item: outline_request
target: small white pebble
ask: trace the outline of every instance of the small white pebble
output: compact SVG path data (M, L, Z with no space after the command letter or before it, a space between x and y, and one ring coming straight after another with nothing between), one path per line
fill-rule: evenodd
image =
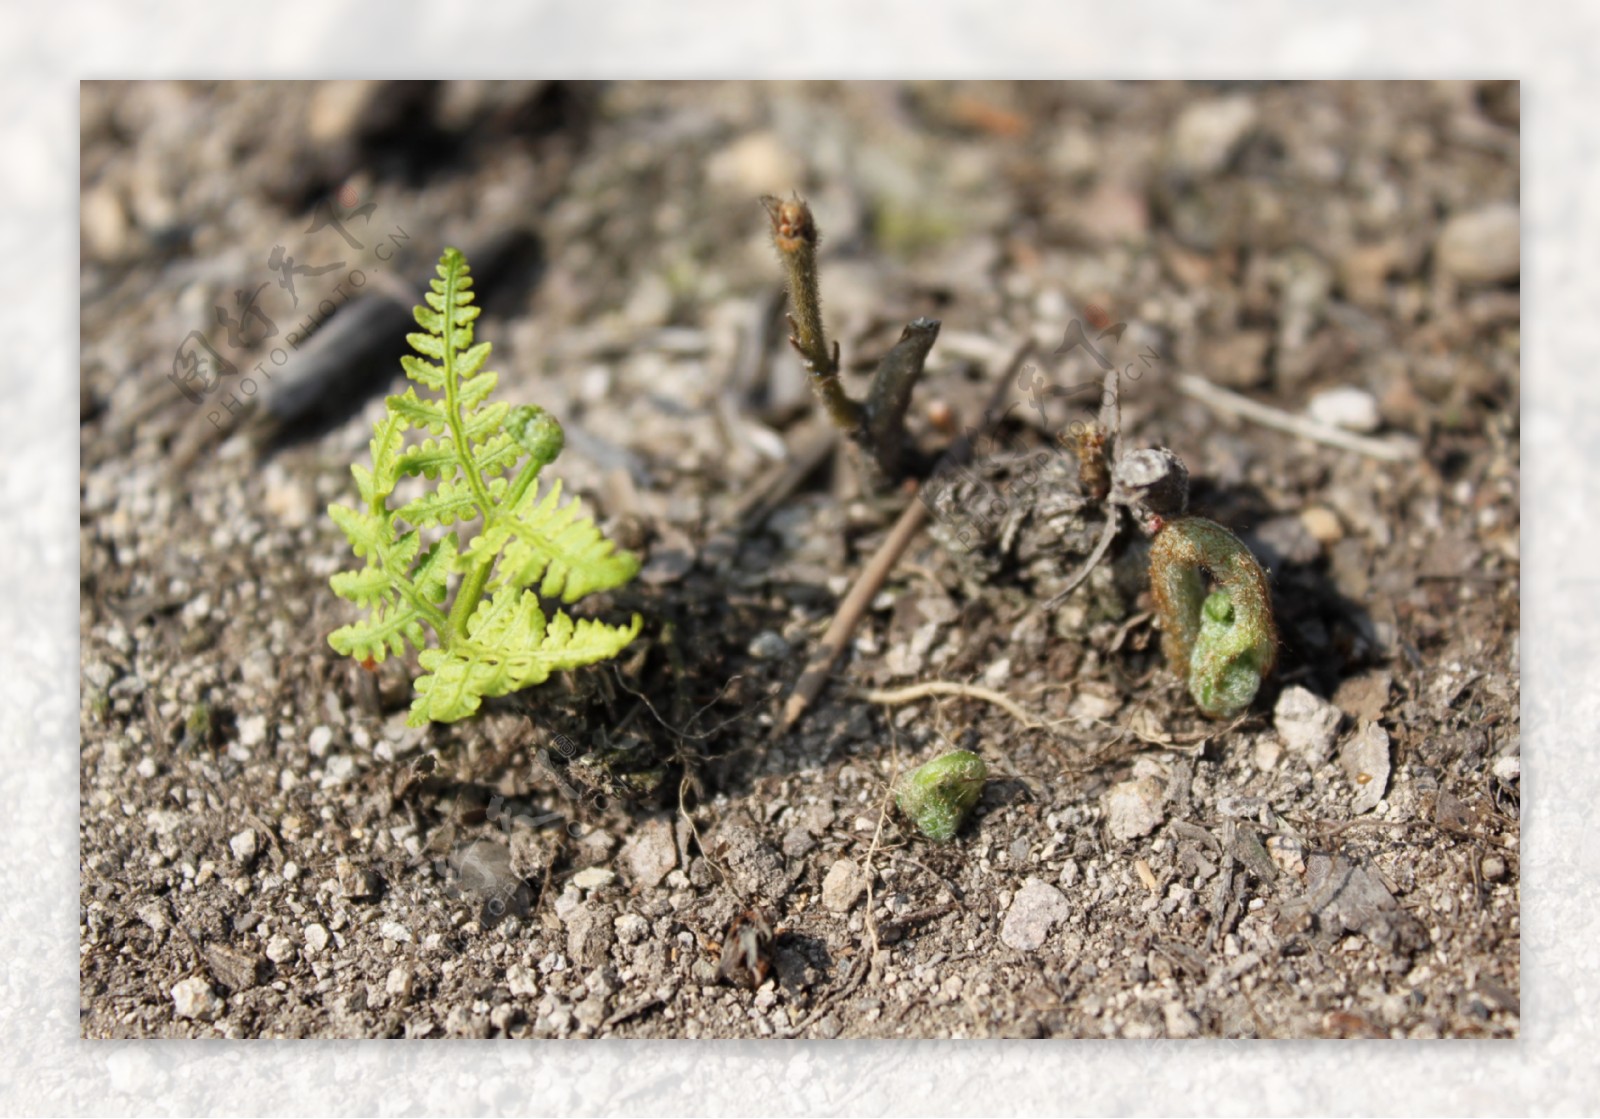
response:
M266 738L266 728L267 724L265 716L259 715L251 715L239 720L238 726L239 744L246 748L252 748L264 742Z
M326 948L330 939L330 934L324 926L318 923L313 923L304 928L304 938L307 949L310 954L318 954Z
M1377 404L1371 393L1352 387L1340 387L1319 392L1310 400L1306 413L1313 419L1325 424L1360 433L1370 433L1377 430L1381 422Z
M277 964L283 964L293 959L296 954L296 950L291 940L285 935L279 934L273 936L268 942L266 949L266 955L268 959Z
M250 864L257 856L259 849L258 837L253 829L245 829L232 837L229 841L229 847L236 861L244 865Z
M592 890L610 885L616 881L617 875L615 871L604 867L590 867L576 873L569 883L583 890Z
M225 1008L224 1000L215 992L207 980L198 976L191 976L175 984L171 990L175 1011L180 1017L205 1021L213 1021L220 1016Z
M331 727L324 725L319 725L312 730L308 736L306 742L307 748L313 757L320 759L324 757L333 740L333 732Z

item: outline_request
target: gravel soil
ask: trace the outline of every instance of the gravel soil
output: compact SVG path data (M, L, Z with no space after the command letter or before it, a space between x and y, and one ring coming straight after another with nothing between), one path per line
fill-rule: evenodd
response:
M80 1016L85 1037L1516 1037L1519 1032L1519 87L1514 83L910 85L211 84L82 85ZM624 656L488 704L478 719L407 729L413 657L368 670L333 653L325 636L354 616L327 584L351 557L325 506L348 501L386 391L398 391L406 305L446 244L474 262L501 399L541 403L567 427L557 475L644 564L639 579L586 608L646 624ZM854 393L913 317L942 320L910 422L925 450L946 444L929 405L977 418L1024 340L1035 346L957 501L940 506L874 598L827 688L791 732L773 733L783 703L841 600L906 501L863 496L849 455L825 451L778 490L761 489L823 431L782 320L783 289L759 195L806 196L823 232L823 309ZM1138 533L1126 528L1088 584L1045 609L1093 541L1097 515L1051 438L1099 406L1100 367L1085 348L1054 354L1075 320L1123 377L1122 445L1172 447L1189 467L1194 509L1237 530L1272 574L1279 666L1240 719L1209 722L1162 661ZM991 780L953 843L928 842L892 806L897 776L956 747L984 757ZM192 402L171 377L179 344L200 338L237 370ZM1196 396L1194 378L1287 416L1345 433L1336 444L1281 431Z

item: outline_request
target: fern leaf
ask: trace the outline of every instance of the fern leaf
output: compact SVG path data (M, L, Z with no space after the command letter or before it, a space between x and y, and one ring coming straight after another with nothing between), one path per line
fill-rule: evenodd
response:
M429 721L454 721L477 712L482 698L498 696L543 682L554 672L570 669L614 656L637 635L642 621L636 614L630 626L618 627L587 619L575 621L562 611L547 623L534 592L505 587L491 597L470 620L467 639L449 649L427 650L418 657L427 674L416 681L416 698L407 722L419 726Z
M512 537L504 546L503 572L507 584L530 587L537 581L541 595L571 603L593 592L621 587L638 572L638 560L628 552L618 552L575 502L560 503L561 483L555 482L541 502L515 511L513 519L506 525Z
M559 613L546 622L539 595L572 602L592 592L619 587L637 572L638 559L616 549L574 502L561 503L559 481L537 499L537 477L559 454L565 438L555 418L535 406L489 401L499 376L484 369L492 347L472 337L479 312L465 258L447 248L414 316L421 330L406 335L415 353L401 359L412 386L388 399L371 441L372 466L351 468L364 507L330 505L329 513L365 566L333 575L331 588L366 614L328 637L336 651L374 662L416 648L425 674L417 680L411 722L452 721L475 713L483 699L537 684L553 673L614 656L639 632L640 619L621 627ZM397 508L389 507L396 487L404 477L421 477L434 484L430 490ZM438 533L454 523L481 521L481 529L463 551L455 532ZM460 576L452 601L451 576Z

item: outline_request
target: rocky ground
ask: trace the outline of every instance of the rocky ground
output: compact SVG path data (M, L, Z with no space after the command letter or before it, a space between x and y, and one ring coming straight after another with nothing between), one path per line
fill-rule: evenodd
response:
M1514 84L657 86L85 84L82 91L81 1022L85 1036L1510 1037L1519 1033L1519 88ZM391 659L376 676L332 653L325 636L352 615L326 584L349 555L324 506L348 500L385 392L400 380L386 290L407 302L446 243L474 260L504 399L540 402L567 425L558 474L645 563L639 580L595 608L647 622L623 658L489 705L478 720L414 731L404 726L412 666ZM826 456L757 518L743 504L759 479L815 439L814 408L781 326L782 293L760 194L806 195L824 233L823 304L856 391L911 317L942 320L913 424L930 450L946 440L925 417L932 401L977 417L1022 340L1037 346L1018 404L978 465L985 503L943 513L911 546L875 599L832 683L794 731L774 737L776 713L843 594L888 531L897 507L861 497L846 456ZM1126 367L1124 443L1172 446L1190 467L1196 509L1238 530L1273 573L1280 665L1243 719L1209 723L1161 661L1135 532L1081 591L1044 610L1085 545L1042 512L1076 484L1058 461L1026 484L1004 472L1005 454L1038 453L1083 410L1100 369L1085 352L1049 357L1073 320L1126 324L1098 345ZM897 775L952 746L979 752L993 774L971 823L947 846L917 837L887 795ZM1330 446L1251 421L1196 395L1193 379L1368 440ZM192 402L168 375L194 331L238 370ZM864 693L934 682L981 685L1016 707L946 692L882 703Z

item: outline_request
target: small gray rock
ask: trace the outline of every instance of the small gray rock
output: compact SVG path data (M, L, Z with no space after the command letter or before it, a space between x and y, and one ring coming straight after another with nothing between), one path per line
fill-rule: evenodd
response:
M1170 159L1175 169L1199 176L1216 173L1229 162L1257 121L1257 110L1252 100L1245 96L1233 96L1204 101L1190 106L1178 117L1171 134Z
M1005 917L1001 932L1001 939L1007 946L1022 951L1035 951L1043 945L1051 929L1070 915L1069 904L1060 890L1036 877L1029 877L1014 897Z
M797 826L786 830L782 840L782 849L785 856L789 858L802 858L816 847L815 840L808 829Z
M824 879L822 890L823 906L832 912L841 913L848 911L866 890L868 885L867 875L853 860L840 859L831 866Z
M788 657L792 650L790 644L778 633L768 630L760 633L750 643L747 651L752 657L762 660L780 660Z
M606 962L616 935L610 907L592 903L580 906L568 915L565 922L567 927L567 951L570 958L581 966L594 967Z
M774 902L786 893L789 885L782 855L754 829L746 827L729 827L722 830L716 842L716 854L731 874L734 886L740 895Z
M1338 708L1301 686L1293 685L1283 690L1274 709L1274 725L1286 748L1290 751L1304 756L1316 765L1329 757L1342 714Z
M615 882L617 878L616 872L606 867L592 866L576 872L570 880L572 884L583 890L590 891L602 888Z
M628 839L623 849L622 857L636 885L642 888L655 888L678 864L678 854L670 824L661 818L648 821Z
M183 1018L204 1021L215 1021L225 1009L224 1000L217 994L207 980L199 976L191 976L175 984L170 990L176 1013Z
M1387 787L1390 773L1390 739L1383 727L1375 723L1367 723L1342 746L1339 761L1356 789L1351 811L1357 815L1372 811L1383 797Z
M292 941L285 935L279 934L274 936L268 941L265 951L267 958L275 964L284 964L292 960L295 956L297 951Z
M539 990L538 976L534 969L524 964L512 964L506 971L506 980L509 991L514 997L532 997L538 994Z
M1163 817L1164 790L1160 782L1153 778L1145 777L1137 780L1123 782L1113 787L1104 794L1103 803L1108 830L1114 839L1123 840L1138 838L1148 834L1161 824Z
M304 938L307 952L314 955L321 952L326 948L330 940L330 934L326 927L317 922L304 927Z
M615 919L614 926L617 937L623 944L631 946L638 944L645 940L650 934L649 920L637 913L625 913Z
M403 1004L409 1001L414 987L414 976L410 969L402 965L395 965L387 974L385 984L385 993L394 1003Z
M1436 260L1441 270L1466 283L1509 281L1520 274L1520 210L1514 203L1501 202L1454 216L1447 221L1439 236L1435 252Z

